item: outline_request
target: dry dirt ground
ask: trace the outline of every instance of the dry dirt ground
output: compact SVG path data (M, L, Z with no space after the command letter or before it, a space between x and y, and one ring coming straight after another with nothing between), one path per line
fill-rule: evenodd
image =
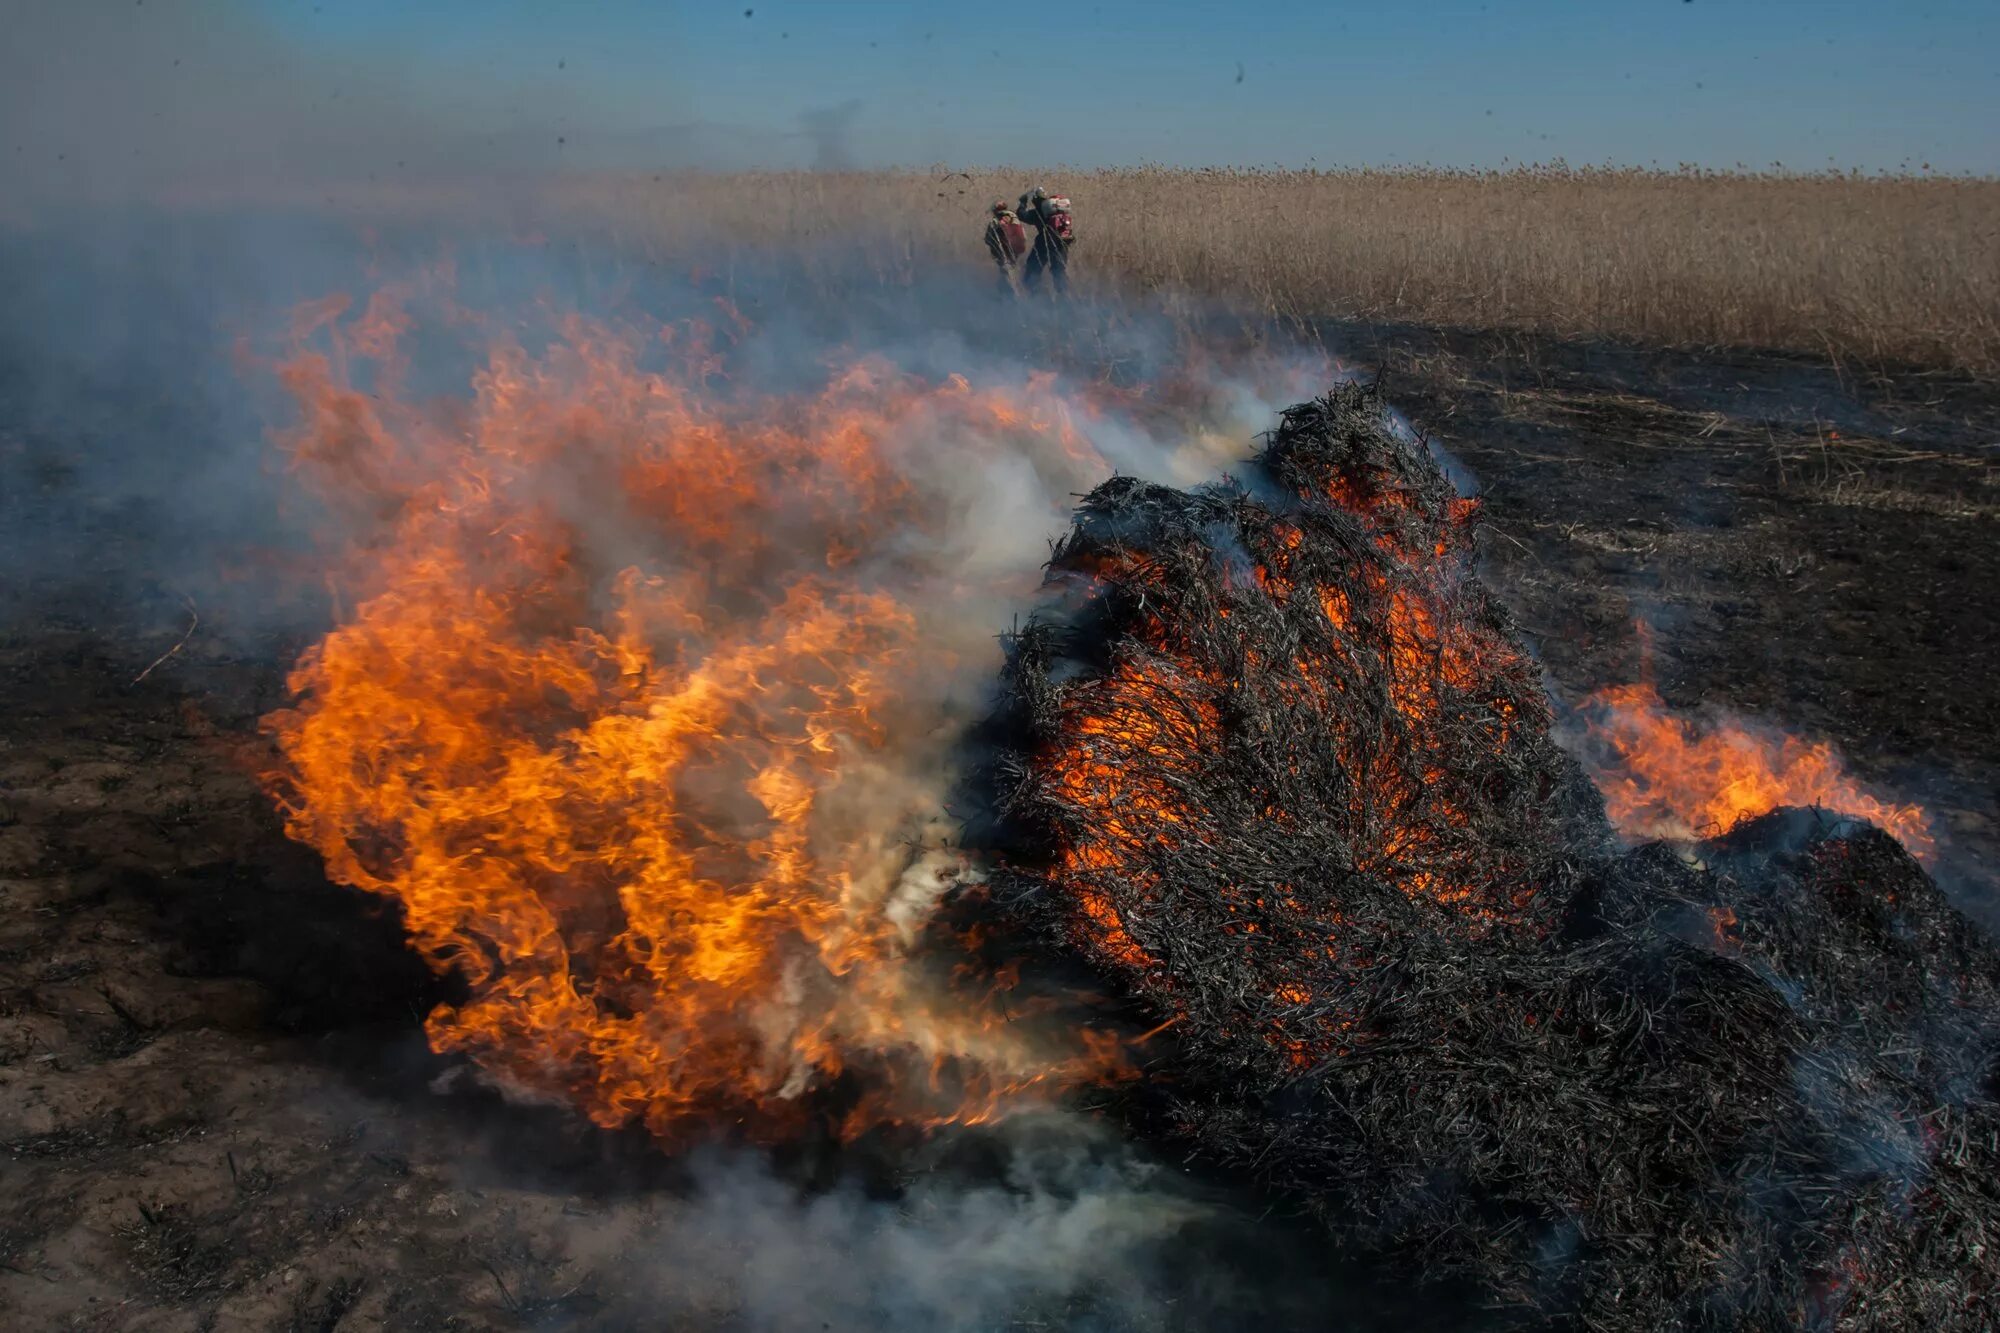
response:
M581 1129L557 1112L503 1108L424 1051L418 1024L438 987L400 947L394 921L324 880L313 858L286 843L253 782L256 718L279 701L292 643L243 640L226 623L202 625L177 656L133 682L186 628L186 612L164 588L132 601L92 591L129 585L115 514L102 514L92 564L5 590L0 619L0 1321L9 1328L230 1329L642 1327L753 1328L754 1231L691 1236L678 1227L687 1173L643 1143ZM1677 354L1345 328L1328 336L1389 375L1392 399L1480 474L1490 504L1485 559L1565 693L1632 678L1637 617L1658 626L1652 669L1670 703L1722 703L1838 742L1863 774L1928 801L1948 836L1942 876L1992 923L2000 670L2000 386L1914 376L1871 379L1776 357ZM1118 1327L1083 1295L1020 1315L1019 1327ZM1341 1325L1344 1308L1277 1305L1258 1314L1263 1328ZM1203 1328L1213 1316L1192 1294L1164 1323ZM1208 1266L1251 1263L1203 1250Z

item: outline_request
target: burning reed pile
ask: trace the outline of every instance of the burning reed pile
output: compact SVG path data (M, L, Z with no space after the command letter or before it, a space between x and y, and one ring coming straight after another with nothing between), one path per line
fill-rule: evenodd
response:
M1059 605L1012 639L995 795L1002 904L1094 967L1176 1043L1164 1114L1200 1154L1303 1199L1342 1239L1400 1255L1417 1271L1472 1276L1519 1316L1599 1329L1792 1325L1924 1329L1982 1326L2000 1291L2000 1122L1994 1060L2000 1045L2000 961L1892 838L1819 812L1780 811L1684 854L1656 844L1620 854L1595 792L1556 744L1536 669L1470 568L1473 512L1424 450L1403 438L1371 390L1349 387L1292 410L1241 479L1188 493L1118 478L1092 492L1050 565Z

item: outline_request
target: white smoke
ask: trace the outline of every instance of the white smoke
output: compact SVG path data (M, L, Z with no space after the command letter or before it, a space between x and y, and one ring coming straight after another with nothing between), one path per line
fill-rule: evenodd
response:
M870 355L927 384L963 374L974 391L1001 388L1038 421L1065 420L1087 448L1066 448L1059 432L999 426L971 434L920 414L882 443L886 458L921 496L933 521L912 532L879 534L858 573L913 599L924 640L955 664L898 704L894 745L854 766L830 813L854 845L870 848L876 870L855 880L853 902L913 939L941 892L975 872L951 846L946 801L960 736L981 711L1000 652L995 638L1031 603L1050 541L1064 530L1077 496L1114 470L1182 485L1210 478L1244 454L1277 405L1311 388L1322 368L1307 358L1256 356L1190 376L1199 393L1180 411L1107 409L1088 392L1097 368L1074 348L1115 340L1141 385L1176 372L1188 350L1184 329L1137 312L1076 307L1072 341L948 275L890 300L827 300L753 329L732 353L737 376L717 392L809 393L833 363ZM269 370L295 299L344 289L358 298L395 275L398 257L337 236L242 218L176 221L177 245L151 254L142 235L108 246L43 234L16 256L15 288L34 297L11 311L0 371L33 390L8 402L33 405L26 449L0 462L40 488L20 572L54 580L106 564L166 572L243 643L282 619L240 580L285 533L318 524L320 544L293 545L293 555L374 540L366 518L313 509L266 440L296 410L275 393ZM691 1320L726 1309L739 1326L781 1333L819 1328L973 1329L1085 1306L1148 1323L1158 1313L1155 1286L1187 1232L1216 1218L1177 1174L1160 1171L1101 1124L1044 1110L1004 1126L996 1161L982 1171L916 1175L888 1202L848 1185L803 1195L753 1154L708 1153L694 1159L695 1191L604 1226L562 1223L552 1243L578 1247L579 1265L640 1274L662 1309ZM417 238L406 251L424 263L457 246L483 245L498 271L488 291L532 290L535 300L481 310L528 344L546 336L545 317L574 313L666 323L712 306L711 294L670 281L620 294L617 308L598 308L547 249L510 248L450 230ZM465 347L462 310L432 326L451 334L434 345L413 334L412 396L464 399L484 347ZM563 501L607 568L649 559L649 536L580 484ZM117 549L93 536L116 514ZM79 290L93 298L77 309L61 298ZM520 1101L546 1100L534 1088L513 1088ZM738 293L760 277L737 274Z

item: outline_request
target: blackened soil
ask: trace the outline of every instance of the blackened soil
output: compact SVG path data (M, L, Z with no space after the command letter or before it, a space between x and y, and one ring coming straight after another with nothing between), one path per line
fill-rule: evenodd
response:
M583 1129L557 1112L510 1108L423 1046L420 1018L442 993L376 906L327 883L311 857L286 844L252 776L268 759L254 720L279 702L292 645L249 634L214 611L179 651L137 680L188 628L189 612L107 536L86 564L0 589L0 1284L0 1322L16 1328L231 1329L853 1326L840 1309L773 1324L763 1232L690 1226L688 1170L642 1142ZM1556 690L1570 696L1650 670L1671 704L1717 704L1837 743L1864 777L1929 804L1947 836L1944 879L1992 922L2000 707L2000 385L1913 376L1869 377L1779 358L1539 344L1486 336L1328 329L1357 364L1387 371L1391 399L1479 475L1488 503L1487 567L1543 655ZM1184 1289L1150 1327L1222 1327L1224 1310L1269 1329L1355 1326L1352 1287L1303 1275L1278 1241L1259 1254L1239 1241L1190 1246ZM1127 1327L1087 1294L1025 1315L1021 1327ZM1258 1311L1236 1294L1290 1283L1296 1299ZM1634 626L1653 625L1649 668Z
M1716 706L1836 744L1861 777L1931 809L1945 842L1934 870L1988 926L2000 924L2000 594L2000 385L1956 377L1872 372L1768 355L1652 351L1599 344L1541 344L1510 336L1329 328L1355 365L1387 374L1390 401L1476 473L1486 505L1483 565L1542 656L1557 695L1570 698L1648 673L1676 709Z

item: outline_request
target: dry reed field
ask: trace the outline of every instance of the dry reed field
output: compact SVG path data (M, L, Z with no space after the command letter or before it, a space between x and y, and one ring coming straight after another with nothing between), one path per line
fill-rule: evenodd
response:
M984 263L978 237L985 204L1040 181L1075 199L1080 283L1226 299L1286 320L1334 318L1617 338L1650 343L1748 346L1818 353L1865 362L1989 373L2000 369L2000 181L1985 178L1677 172L1541 166L1494 172L1427 170L1302 171L1140 168L1087 171L676 174L567 177L558 190L562 211L594 219L658 257L715 257L717 237L748 247L799 245L866 254L887 278L929 263Z

